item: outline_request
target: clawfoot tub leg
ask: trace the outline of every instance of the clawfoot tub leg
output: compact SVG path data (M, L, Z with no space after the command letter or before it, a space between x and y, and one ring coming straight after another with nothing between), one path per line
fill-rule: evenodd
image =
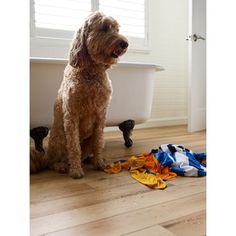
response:
M133 145L133 142L130 137L132 133L131 133L135 125L135 121L133 120L127 120L125 121L120 124L119 125L119 129L123 132L123 136L125 141L125 146L129 148L130 147Z
M46 127L44 127L40 126L42 127L37 127L30 130L30 135L33 139L35 144L35 149L39 152L44 152L43 143L43 139L48 135L49 129Z

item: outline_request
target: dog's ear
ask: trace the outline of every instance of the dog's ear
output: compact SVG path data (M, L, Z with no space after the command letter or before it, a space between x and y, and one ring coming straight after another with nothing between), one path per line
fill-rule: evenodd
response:
M85 21L85 22L81 28L76 32L73 41L72 39L71 47L69 53L69 63L71 66L77 68L75 67L85 68L89 64L90 58L90 57L87 50L86 44L86 40L88 32L88 21Z

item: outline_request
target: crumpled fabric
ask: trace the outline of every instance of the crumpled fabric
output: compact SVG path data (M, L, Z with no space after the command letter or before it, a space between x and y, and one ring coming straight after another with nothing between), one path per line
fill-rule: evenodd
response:
M132 177L141 183L151 188L158 189L163 189L167 187L167 185L165 181L164 180L176 178L176 174L170 171L169 167L165 167L161 166L159 162L155 157L153 153L149 153L151 154L144 154L137 156L131 156L127 161L123 160L118 161L114 163L108 164L104 170L107 173L112 174L116 174L120 172L124 169L129 171Z
M111 164L107 165L104 171L110 174L116 174L122 171L122 170L126 170L130 172L131 176L139 182L151 188L156 189L163 189L167 187L166 180L175 179L177 175L184 176L197 176L201 177L206 175L206 153L195 153L188 149L180 145L168 144L163 144L157 149L153 149L151 153L147 154L142 154L138 156L132 156L126 160L120 160Z
M169 167L171 171L175 172L177 175L186 176L196 176L200 177L202 176L206 176L206 153L195 153L192 151L180 145L168 144L163 144L156 150L152 150L156 158L162 166L164 166Z

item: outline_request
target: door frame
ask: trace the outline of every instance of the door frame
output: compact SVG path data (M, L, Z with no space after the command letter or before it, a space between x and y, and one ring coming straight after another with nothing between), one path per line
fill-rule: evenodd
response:
M193 70L193 66L192 68L193 62L193 48L194 44L198 43L202 43L200 38L199 40L201 41L194 42L193 39L192 35L194 34L198 34L200 32L196 32L193 28L193 8L194 6L193 1L199 1L197 0L188 0L188 36L186 40L188 40L188 132L193 132L202 130L206 129L206 98L205 101L205 107L200 107L199 104L201 99L202 93L196 93L197 89L202 86L201 81L197 81L195 75L195 79L194 81ZM206 68L199 68L197 69L202 69L202 71L205 75L204 77L205 79L205 85L206 85ZM206 86L205 87L205 91L201 91L205 94L203 95L206 96ZM206 0L205 2L205 8L206 6ZM195 56L196 54L196 49L195 51ZM206 54L203 56L206 57ZM205 62L206 64L206 59Z

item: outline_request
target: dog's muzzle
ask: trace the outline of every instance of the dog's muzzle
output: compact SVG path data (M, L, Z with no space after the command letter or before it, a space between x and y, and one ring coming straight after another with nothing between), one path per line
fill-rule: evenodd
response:
M124 40L121 40L118 44L116 48L112 53L112 57L115 58L117 58L125 53L128 46L128 42Z

